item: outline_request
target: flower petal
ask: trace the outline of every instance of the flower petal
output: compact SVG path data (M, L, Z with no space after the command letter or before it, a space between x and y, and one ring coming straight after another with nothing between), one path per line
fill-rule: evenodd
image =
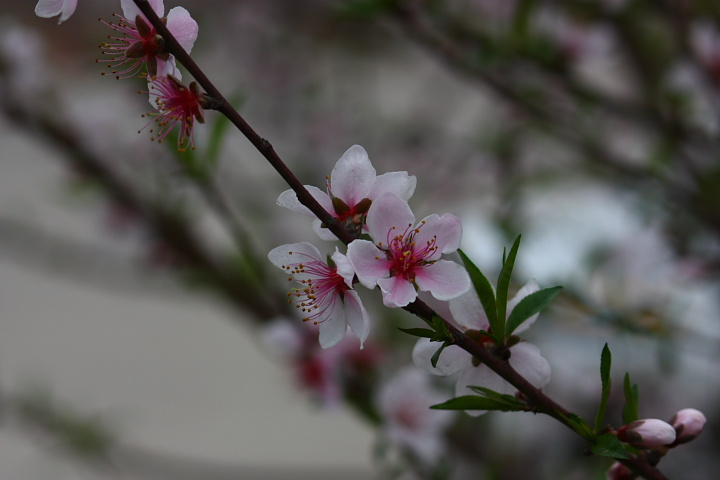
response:
M287 208L297 213L312 217L316 216L305 206L299 201L295 192L291 188L281 193L276 202L280 206ZM323 208L330 213L335 213L329 196L323 191L317 188L317 187L305 185L305 187L308 191Z
M121 5L124 17L131 22L135 22L136 17L139 15L144 19L146 19L145 15L140 10L132 0L121 0ZM161 18L164 16L164 0L148 0L148 2L151 6L154 12Z
M372 289L377 285L378 280L389 277L390 262L386 259L384 254L371 242L366 240L355 240L348 246L347 255L355 270L357 276L361 284L367 288Z
M478 296L474 288L470 288L467 292L449 301L449 306L453 319L460 325L468 329L481 330L489 330L489 323Z
M330 185L332 189L332 195L343 200L351 208L355 206L359 201L368 196L376 177L376 171L370 161L367 153L364 148L358 145L354 145L347 150L337 162L331 173L330 180Z
M417 180L415 176L409 176L407 172L404 171L400 172L390 172L377 176L368 196L372 200L378 198L385 193L394 193L402 199L406 201L411 198L415 190Z
M279 246L271 250L268 254L268 259L277 267L287 271L285 267L292 264L296 264L306 262L309 260L323 261L319 251L315 246L307 242L300 242L302 243L287 244ZM293 273L293 278L298 280L309 279L311 275L303 273Z
M522 299L535 292L540 290L539 286L534 278L533 278L524 285L508 303L507 308L507 315L509 316L513 310ZM525 331L536 321L539 316L539 312L526 320L515 329L514 333L517 334Z
M369 316L357 292L353 290L349 290L344 293L344 305L347 324L360 341L362 349L364 342L368 336L370 328Z
M392 277L378 280L377 283L382 292L384 305L391 308L403 307L414 301L417 297L417 292L412 284L401 276Z
M35 8L35 14L40 17L45 18L49 18L59 15L58 23L60 24L69 18L75 11L77 4L77 0L39 0Z
M416 270L415 282L421 291L429 291L436 299L445 301L456 298L468 291L471 286L471 282L467 271L457 263L445 260L439 260L433 264L425 266Z
M190 53L198 35L198 23L191 17L189 12L183 7L178 6L173 8L168 12L167 19L167 27L183 48Z
M355 271L353 265L346 256L339 252L338 248L336 246L335 252L331 255L332 260L335 264L338 274L343 277L347 286L351 288L353 287L353 280L355 275Z
M385 193L373 202L368 212L366 225L367 225L370 236L376 244L382 243L385 244L390 237L403 233L408 226L413 226L415 222L415 217L406 201L392 193ZM395 229L392 235L389 233L393 228Z
M436 342L432 342L427 338L420 338L413 349L412 356L414 364L423 372L440 376L447 376L458 372L463 369L472 367L472 356L461 348L454 345L446 347L442 352L438 360L436 367L432 367L431 358L440 347L442 343Z
M510 365L521 375L527 379L531 384L537 388L542 388L550 382L551 376L551 368L548 362L541 355L539 350L535 345L525 342L521 342L510 348L511 355L509 361Z
M441 216L435 214L424 218L419 226L419 231L415 237L415 241L421 245L433 240L438 248L435 254L428 258L428 260L434 260L440 258L441 254L451 253L457 250L460 244L463 230L461 220L457 217L451 214L445 214Z
M339 297L334 298L335 304L333 308L332 315L323 321L318 323L319 329L319 342L322 348L325 349L335 346L344 338L347 331L347 327L346 312Z

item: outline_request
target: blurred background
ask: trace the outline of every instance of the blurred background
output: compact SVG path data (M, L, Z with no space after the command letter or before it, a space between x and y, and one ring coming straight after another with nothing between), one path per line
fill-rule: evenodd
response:
M201 27L192 57L305 183L322 187L337 159L354 143L365 147L378 173L406 170L419 181L410 203L417 217L449 211L464 220L463 250L494 280L504 247L523 234L515 280L520 285L534 277L542 287L565 285L563 293L527 335L553 366L553 379L545 392L572 411L592 420L599 396L599 356L606 341L613 352L613 392L607 421L619 426L624 372L640 387L640 416L669 420L680 408L697 407L709 417L704 434L691 444L672 450L659 466L671 478L713 478L720 432L715 406L720 396L718 282L720 263L720 166L719 162L720 6L711 1L576 0L565 2L527 0L182 1ZM409 313L385 310L372 292L360 292L373 316L371 338L360 356L356 344L326 357L307 328L293 330L295 350L280 341L276 325L300 325L284 305L287 282L265 257L278 244L310 241L329 253L333 245L315 238L308 219L275 206L276 197L287 188L249 143L211 111L195 130L196 150L178 154L171 138L160 144L149 141L147 87L142 80L103 77L99 44L114 32L101 22L120 12L119 2L80 0L76 13L63 24L33 16L34 2L0 1L0 471L1 479L398 478L414 454L389 440L377 398L379 386L409 362L414 339L401 336L395 328L419 326ZM584 443L545 417L494 413L475 419L460 414L444 434L446 448L437 467L413 472L421 478L556 479L604 478L608 459L583 457ZM450 398L453 381L432 380Z

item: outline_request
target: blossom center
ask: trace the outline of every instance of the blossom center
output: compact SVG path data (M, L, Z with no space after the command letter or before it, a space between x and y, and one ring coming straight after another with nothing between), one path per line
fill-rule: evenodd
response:
M434 261L428 260L435 254L438 249L436 235L422 244L417 245L415 238L425 224L424 220L414 229L410 223L401 234L395 234L399 230L394 226L390 229L387 235L387 243L384 247L381 241L379 247L384 250L387 258L391 263L390 270L390 277L402 276L410 282L414 282L417 270L427 265L434 263Z
M343 299L344 292L350 289L341 275L337 273L337 268L315 259L309 255L298 252L289 252L290 255L297 255L300 262L280 266L291 276L287 280L301 283L301 288L294 287L288 294L288 303L294 303L306 315L303 321L312 321L316 325L331 317L339 301Z

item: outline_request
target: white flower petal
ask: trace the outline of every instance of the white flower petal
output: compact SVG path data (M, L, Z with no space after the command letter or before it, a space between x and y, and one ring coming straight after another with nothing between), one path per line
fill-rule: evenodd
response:
M449 300L449 306L453 319L460 325L468 329L481 330L489 330L489 323L476 291L472 286L468 291L456 298Z
M58 23L60 24L69 18L75 11L77 4L77 0L39 0L35 8L35 14L40 17L45 18L49 18L59 15Z
M132 0L121 0L121 5L123 12L123 16L128 20L134 23L138 15L147 20L145 16ZM151 6L154 12L161 18L164 16L164 0L148 0L148 2Z
M429 291L436 299L446 301L457 297L468 291L472 285L467 271L460 265L454 262L444 260L440 260L432 264L416 269L415 282L421 291Z
M330 182L332 193L335 197L342 199L350 208L354 207L359 201L368 196L376 177L376 171L370 161L367 153L364 148L358 145L354 145L347 150L341 157L336 164L331 173Z
M302 243L287 244L279 246L271 250L268 254L268 259L277 267L282 269L287 272L286 266L314 260L324 262L317 248L313 245L307 242L300 242ZM310 278L311 275L303 273L293 273L293 278L300 280Z
M349 290L344 293L344 305L347 323L351 331L359 338L361 345L363 349L363 345L369 334L370 326L369 317L357 292L353 290Z
M539 286L534 278L533 278L524 285L508 303L507 308L507 315L509 316L513 310L522 299L535 292L540 290ZM518 334L526 331L537 319L540 313L537 313L526 320L515 329L514 334Z
M347 255L354 268L360 283L367 288L372 289L377 285L378 280L388 277L390 265L383 254L373 243L366 240L355 240L348 245Z
M437 366L433 367L431 363L431 358L442 345L440 342L432 342L427 338L420 338L413 349L412 358L415 365L423 372L441 376L448 376L467 368L471 368L472 355L457 346L452 345L445 348L438 359Z
M351 288L353 287L353 281L355 274L355 270L351 262L346 256L339 252L338 248L336 247L334 252L331 257L332 260L335 264L338 274L343 277L347 286Z
M347 331L347 327L346 312L339 297L335 299L335 304L332 315L318 324L319 328L319 342L322 348L325 349L335 346L344 338Z
M397 195L402 199L406 201L410 199L415 191L417 180L415 176L409 176L407 172L390 172L377 176L368 196L371 200L375 200L385 193L393 193Z
M173 8L168 12L167 19L167 27L186 52L190 53L198 35L198 23L191 17L189 12L183 7L178 6Z
M536 388L543 388L550 382L551 376L551 368L548 362L541 355L539 350L535 345L525 342L521 342L510 348L511 355L509 361L510 365Z
M403 307L414 301L417 297L417 293L414 287L411 283L400 276L392 277L378 280L377 283L382 292L384 305L391 308Z
M392 193L386 193L374 201L369 209L366 222L370 236L376 244L382 243L383 245L387 244L388 240L394 236L402 234L409 226L413 226L415 222L415 217L406 201Z
M435 254L427 259L432 260L440 258L441 254L451 253L457 250L460 244L463 230L461 220L456 216L449 214L445 214L441 216L435 215L431 215L422 220L418 226L420 231L416 234L415 240L419 246L433 240L438 248Z
M297 213L312 217L316 216L307 207L300 203L295 192L291 188L281 193L277 200L277 205L287 208ZM308 191L323 208L330 213L334 212L330 198L325 192L313 186L306 185L305 187Z

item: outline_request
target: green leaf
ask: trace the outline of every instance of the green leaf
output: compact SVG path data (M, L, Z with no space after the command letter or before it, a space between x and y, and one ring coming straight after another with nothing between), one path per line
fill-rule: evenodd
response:
M488 319L493 335L496 336L503 330L498 330L498 320L495 293L490 282L478 268L460 248L458 252L470 277Z
M611 352L606 342L601 354L601 366L600 366L602 390L601 391L601 398L595 421L595 427L598 432L602 429L607 405L611 390L611 380L610 375L612 360Z
M515 306L508 319L505 329L505 335L507 339L522 323L532 316L546 308L547 306L563 288L562 286L557 286L546 288L533 293L525 297Z
M436 332L430 329L418 328L398 328L399 330L404 332L410 335L427 338L432 338L436 336Z
M486 411L490 410L501 411L522 411L527 410L526 406L518 401L514 406L505 402L496 400L497 399L481 396L467 395L469 396L462 396L451 399L443 403L434 405L430 407L431 409L446 410L481 410Z
M625 404L622 411L623 424L627 424L639 419L639 390L637 384L631 384L629 373L626 373L624 380L624 386Z
M595 434L592 429L584 419L577 414L571 413L567 416L560 412L557 412L557 414L566 420L573 430L587 440L593 442L595 441Z
M440 355L445 348L451 344L447 341L445 341L439 349L435 352L431 358L431 364L435 369L440 356Z
M508 255L503 261L503 265L497 283L497 327L491 324L493 331L500 341L504 344L505 325L507 310L508 293L510 281L521 239L519 234L512 246Z
M627 459L629 456L620 440L615 435L608 433L598 437L595 443L591 447L591 451L596 455L618 459Z
M519 400L515 396L506 394L502 394L493 390L484 387L476 386L469 386L470 389L479 394L486 397L494 400L500 403L504 403L510 406L522 408L524 410L528 410L529 408L525 403Z

